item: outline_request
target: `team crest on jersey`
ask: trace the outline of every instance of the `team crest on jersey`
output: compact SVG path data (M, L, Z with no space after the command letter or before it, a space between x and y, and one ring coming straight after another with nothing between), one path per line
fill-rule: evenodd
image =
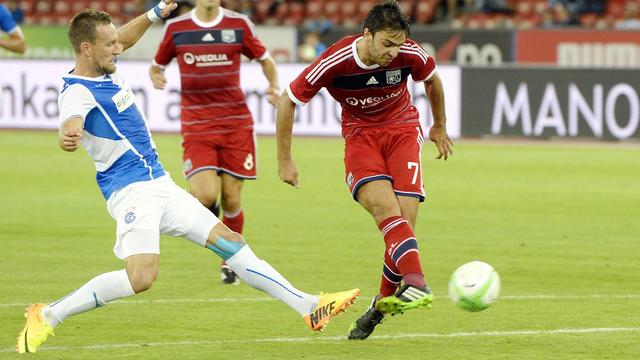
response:
M234 43L236 40L235 30L222 30L221 33L221 37L223 42L228 43Z
M349 188L351 188L353 184L354 180L354 177L352 173L350 172L347 177L346 182Z
M130 224L134 222L136 218L136 216L134 212L127 212L125 215L124 220L126 224Z
M388 85L393 85L399 83L401 80L401 71L399 68L398 70L394 70L386 71L386 81Z
M183 164L183 171L186 173L192 170L193 167L191 159L186 159Z

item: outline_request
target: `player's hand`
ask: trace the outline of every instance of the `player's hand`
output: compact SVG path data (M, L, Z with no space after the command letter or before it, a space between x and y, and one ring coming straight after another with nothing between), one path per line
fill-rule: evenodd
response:
M172 11L176 9L178 5L173 1L175 0L163 0L167 5L165 8L160 11L160 16L163 18L165 18L169 16Z
M62 134L61 141L64 151L73 151L77 149L80 145L82 137L82 129L74 127L69 128L62 129Z
M436 159L440 159L444 157L444 160L447 160L449 156L453 155L453 148L454 144L446 132L446 128L443 126L437 126L433 125L429 132L429 137L431 141L435 144L439 153Z
M149 75L155 89L159 89L162 90L165 88L167 81L163 71L160 67L151 65L149 72Z
M276 106L278 104L280 96L280 90L278 87L270 86L267 90L267 100L271 105Z
M280 179L284 182L296 188L299 188L298 176L298 172L296 164L293 160L280 160L278 164L278 174Z

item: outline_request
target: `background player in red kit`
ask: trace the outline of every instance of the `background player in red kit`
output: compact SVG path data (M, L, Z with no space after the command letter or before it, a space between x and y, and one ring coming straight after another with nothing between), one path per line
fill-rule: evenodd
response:
M277 111L277 131L279 176L285 183L298 187L298 170L291 156L291 139L295 106L307 103L324 86L342 107L342 132L345 139L345 180L353 196L373 217L382 233L386 245L380 291L374 298L370 307L349 329L349 339L366 339L387 314L398 314L410 309L430 306L433 297L423 275L414 229L419 203L426 198L422 181L421 147L424 141L417 110L411 103L406 83L409 75L417 82L423 82L432 108L434 123L428 134L438 149L438 159L451 155L453 143L446 133L443 87L433 59L415 42L407 38L409 31L408 19L395 1L387 1L374 7L365 19L363 34L343 38L328 49L296 78L281 96Z
M268 100L274 106L278 100L279 88L275 62L254 32L254 26L246 16L220 7L220 0L196 0L195 10L167 22L164 36L150 70L150 76L155 88L162 89L166 86L164 67L175 57L178 61L181 77L181 131L184 139L183 144L184 173L188 181L191 193L218 217L217 195L220 191L223 214L223 223L235 232L242 233L244 221L241 202L243 179L256 179L256 165L253 120L240 85L240 68L241 54L256 60L262 65L263 72L270 85L267 90ZM238 284L238 277L223 263L221 270L222 282L228 284Z

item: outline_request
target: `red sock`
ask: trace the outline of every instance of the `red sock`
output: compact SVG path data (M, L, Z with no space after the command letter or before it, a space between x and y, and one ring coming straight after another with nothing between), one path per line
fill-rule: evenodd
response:
M382 274L380 288L380 295L383 297L393 295L396 291L402 278L402 277L395 265L385 251L384 261Z
M380 289L380 293L381 297L393 295L396 291L402 278L402 276L394 263L385 247L383 269L381 279ZM381 222L378 226L381 231L387 227L391 223L398 219L400 217L391 217Z
M385 257L385 266L395 265L396 271L392 268L388 269L396 273L400 273L405 283L418 287L425 286L423 274L420 262L418 247L414 233L407 221L400 216L392 216L382 221L378 226L383 235L386 244ZM381 284L381 292L383 287Z
M240 233L242 233L244 222L244 217L242 209L241 209L234 213L223 212L223 223L231 230ZM226 265L226 263L223 259L222 265Z
M223 223L231 230L238 233L242 233L243 229L244 221L244 215L242 209L241 209L233 213L223 212Z

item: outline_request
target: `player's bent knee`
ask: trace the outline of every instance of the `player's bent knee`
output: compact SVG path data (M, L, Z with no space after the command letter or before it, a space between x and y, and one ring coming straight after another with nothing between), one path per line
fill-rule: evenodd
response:
M211 243L215 243L218 238L221 237L227 240L236 242L245 243L244 237L240 234L231 230L222 222L218 222L211 230L208 237L208 241Z
M201 204L208 208L212 206L216 203L217 199L217 198L216 194L207 192L203 192L195 191L192 188L191 193Z
M227 239L223 237L219 237L212 242L207 243L206 247L211 250L218 255L224 260L226 261L238 252L242 247L246 245L243 237L239 236L234 240ZM234 233L238 235L240 234Z
M231 200L228 199L223 197L221 200L221 205L225 212L233 213L236 212L241 209L241 202L239 197Z
M158 270L157 266L137 266L128 266L127 271L132 288L136 294L150 289L157 278L158 274Z
M241 196L240 192L234 191L227 191L229 190L221 192L221 201L223 208L227 211L231 211L231 212L235 211L241 207Z
M236 232L232 231L231 230L229 234L223 235L223 239L224 237L226 240L242 244L246 244L246 241L242 235Z
M139 271L133 274L130 278L132 288L136 294L150 289L157 277L157 273L147 273Z
M240 234L231 230L225 225L222 223L218 223L210 232L209 237L205 246L221 257L225 261L237 253L246 243L244 237Z
M373 216L376 221L385 219L391 216L397 216L401 215L401 211L398 203L388 202L372 201L374 202L361 203L369 213Z

